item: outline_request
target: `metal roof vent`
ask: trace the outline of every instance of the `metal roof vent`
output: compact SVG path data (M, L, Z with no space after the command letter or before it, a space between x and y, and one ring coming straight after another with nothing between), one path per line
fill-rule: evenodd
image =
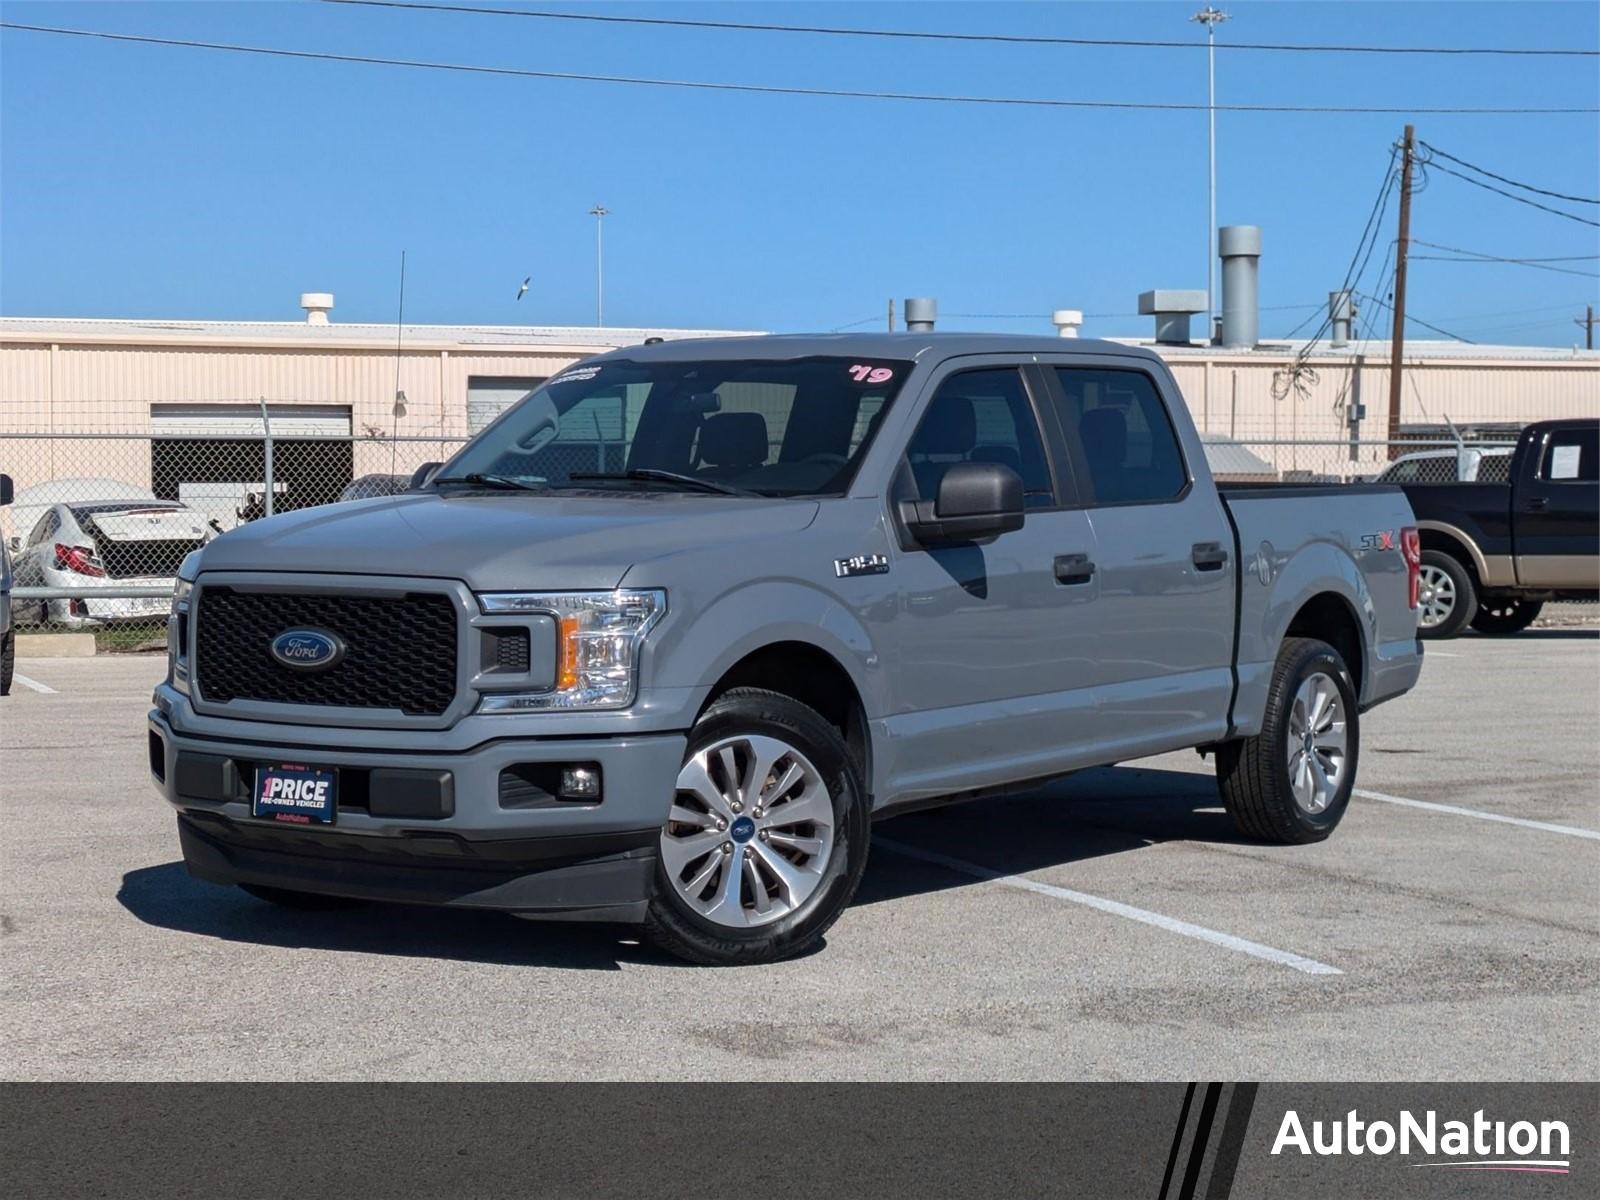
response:
M303 293L300 297L300 305L306 313L307 324L318 325L325 325L329 324L328 313L334 308L334 295L330 293Z
M1053 312L1051 319L1053 325L1057 328L1060 338L1078 338L1078 331L1084 322L1084 313L1080 310L1060 309Z
M934 331L937 314L937 302L931 298L909 298L904 301L904 315L907 332L926 333Z
M1352 293L1348 290L1329 292L1330 348L1342 348L1347 346L1350 340L1354 308Z
M1171 345L1191 345L1190 320L1193 315L1207 310L1206 293L1202 290L1157 289L1141 293L1137 302L1139 315L1153 315L1155 319L1155 339L1158 344Z
M1222 344L1226 347L1254 348L1259 340L1259 313L1258 270L1262 239L1260 227L1251 225L1223 226L1218 232L1218 248L1222 263L1221 286L1222 310Z

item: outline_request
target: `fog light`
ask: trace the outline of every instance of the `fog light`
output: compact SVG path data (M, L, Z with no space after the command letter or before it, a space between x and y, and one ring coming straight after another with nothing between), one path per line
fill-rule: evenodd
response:
M570 800L598 800L601 795L601 778L599 768L594 765L575 765L562 768L559 792L561 799Z

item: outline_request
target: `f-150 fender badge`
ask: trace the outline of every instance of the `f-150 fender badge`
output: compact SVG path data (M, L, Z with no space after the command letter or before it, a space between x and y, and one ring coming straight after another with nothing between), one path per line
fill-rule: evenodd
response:
M870 554L834 559L836 577L842 578L866 575L877 575L889 573L890 565L887 556L882 554Z

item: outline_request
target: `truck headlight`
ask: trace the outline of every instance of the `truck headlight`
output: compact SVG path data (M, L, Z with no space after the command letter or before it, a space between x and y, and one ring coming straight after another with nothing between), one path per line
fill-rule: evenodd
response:
M487 713L564 709L619 709L633 703L637 690L640 651L646 636L666 611L666 592L659 590L617 590L602 592L527 593L490 593L477 596L481 609L489 615L546 614L555 619L557 632L555 683L551 690L484 694L478 710Z
M169 683L178 690L188 692L188 663L190 632L190 602L193 589L192 575L186 578L181 567L180 574L175 582L168 620ZM187 558L182 566L186 568L192 565Z

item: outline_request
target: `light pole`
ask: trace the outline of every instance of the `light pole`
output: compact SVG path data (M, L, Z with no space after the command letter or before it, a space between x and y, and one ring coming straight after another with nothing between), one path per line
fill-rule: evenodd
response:
M1217 257L1215 83L1214 56L1215 25L1229 19L1229 15L1208 4L1206 8L1190 18L1205 25L1208 39L1208 103L1209 145L1209 219L1207 231L1207 319L1206 340L1211 342L1215 327L1215 266Z
M603 220L611 211L601 204L597 204L589 212L596 220L597 291L596 303L597 319L597 327L603 327Z

